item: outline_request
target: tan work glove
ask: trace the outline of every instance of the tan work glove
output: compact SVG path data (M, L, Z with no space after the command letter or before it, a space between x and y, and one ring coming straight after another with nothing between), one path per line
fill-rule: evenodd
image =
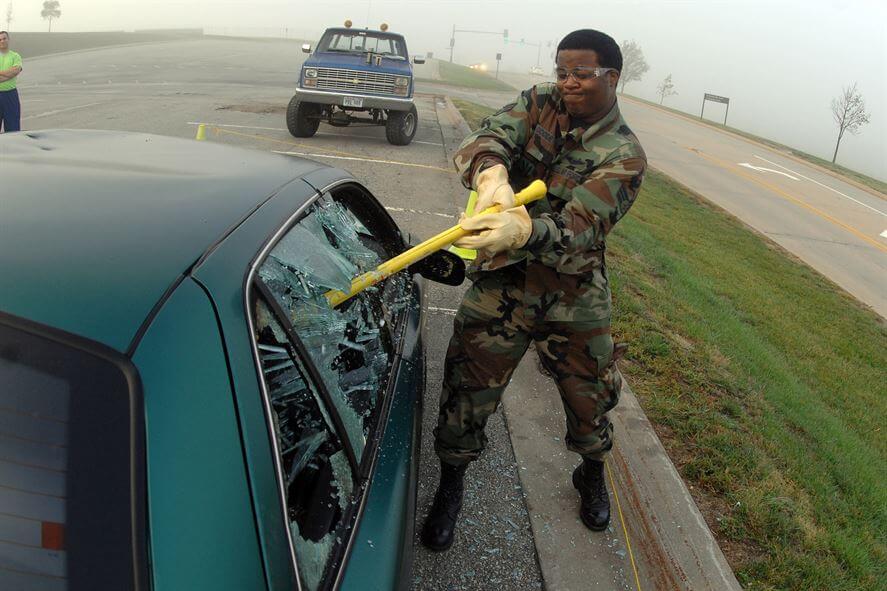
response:
M500 163L482 171L476 176L477 200L475 207L475 212L479 213L495 204L500 205L502 211L514 208L514 192L508 182L508 173L506 167Z
M532 224L530 216L524 206L519 206L500 213L495 213L461 218L460 225L463 229L473 233L454 242L456 246L463 248L483 250L490 254L494 254L508 250L520 248L526 244L532 232Z

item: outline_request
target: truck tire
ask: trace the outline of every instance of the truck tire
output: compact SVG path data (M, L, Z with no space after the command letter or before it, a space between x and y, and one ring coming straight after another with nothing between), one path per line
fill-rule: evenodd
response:
M389 111L386 123L386 135L388 142L394 145L408 145L414 137L418 127L418 114L414 105L407 111Z
M292 135L296 137L311 137L317 132L320 122L320 106L316 104L301 102L294 96L289 103L287 110L286 117L287 128Z

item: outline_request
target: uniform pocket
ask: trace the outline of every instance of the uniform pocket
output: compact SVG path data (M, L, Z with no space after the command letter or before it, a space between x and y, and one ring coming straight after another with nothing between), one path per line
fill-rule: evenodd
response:
M595 356L598 370L597 377L603 387L605 395L605 400L602 407L603 412L609 411L617 405L622 387L622 378L621 373L618 369L617 362L625 353L627 349L627 344L623 343L613 343L609 350Z

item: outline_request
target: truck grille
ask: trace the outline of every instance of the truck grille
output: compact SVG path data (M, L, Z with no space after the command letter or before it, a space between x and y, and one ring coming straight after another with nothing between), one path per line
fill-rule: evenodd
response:
M345 69L325 68L317 68L318 73L317 82L317 89L334 90L349 92L394 95L395 74L379 73Z

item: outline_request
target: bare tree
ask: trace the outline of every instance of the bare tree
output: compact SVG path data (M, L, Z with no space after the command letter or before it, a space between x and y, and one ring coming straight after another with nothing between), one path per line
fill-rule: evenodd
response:
M869 123L870 119L870 114L866 112L863 98L857 89L855 81L852 86L845 87L840 97L832 99L831 106L834 119L839 128L839 132L833 157L832 163L835 163L840 143L846 130L852 134L856 135L862 125Z
M13 7L12 0L8 2L6 13L6 23L7 21L6 29L11 31L11 23L13 20Z
M673 90L674 86L672 79L672 75L670 74L657 86L660 97L660 103L661 105L666 97L670 96L679 94Z
M620 78L622 84L622 88L620 92L624 92L624 88L627 83L633 81L639 81L642 77L649 69L640 46L637 42L632 40L623 42L621 49L623 60L623 66Z
M54 19L60 18L61 15L60 4L58 0L45 0L43 3L43 8L41 12L41 16L49 21L49 32L51 32L51 28L52 20Z

